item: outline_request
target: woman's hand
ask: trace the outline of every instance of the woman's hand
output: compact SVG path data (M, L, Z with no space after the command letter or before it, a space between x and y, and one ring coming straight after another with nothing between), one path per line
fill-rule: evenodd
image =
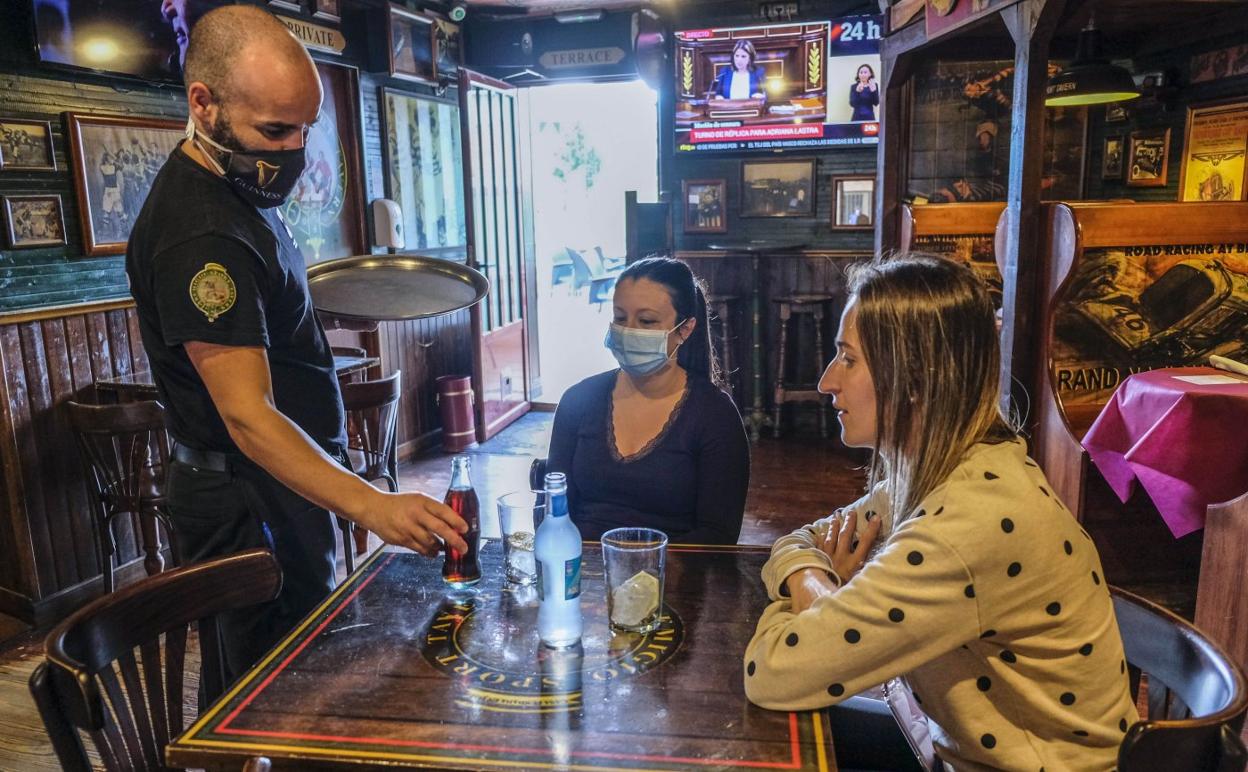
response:
M870 78L868 82L869 88L873 91L878 91L878 83L874 78Z
M878 536L883 522L878 516L869 519L861 538L856 538L858 512L849 509L840 517L834 519L824 537L816 540L816 546L829 556L836 574L845 583L865 564L868 552Z
M784 581L791 600L791 612L798 614L811 607L818 598L835 593L837 589L836 583L826 571L816 568L807 568L796 571Z
M860 93L864 90L864 85L861 81L856 84L856 91Z

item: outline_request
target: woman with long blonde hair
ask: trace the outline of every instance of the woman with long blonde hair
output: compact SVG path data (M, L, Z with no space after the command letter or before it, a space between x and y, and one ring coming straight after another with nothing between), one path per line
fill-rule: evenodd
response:
M998 404L999 350L993 310L986 287L967 267L944 259L911 256L870 262L850 270L850 297L838 331L837 352L820 381L820 390L832 395L845 444L873 448L867 495L844 510L778 540L762 573L771 600L744 657L746 694L755 704L774 709L809 709L836 704L862 691L904 675L892 690L913 693L939 758L954 769L1105 770L1115 765L1118 745L1137 714L1130 697L1121 642L1101 564L1092 542L1056 496Z

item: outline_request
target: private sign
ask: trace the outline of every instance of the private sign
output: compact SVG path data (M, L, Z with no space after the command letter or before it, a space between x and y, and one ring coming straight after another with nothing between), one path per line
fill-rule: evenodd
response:
M547 69L554 69L614 65L623 60L625 56L625 51L617 47L600 47L595 48L549 51L541 55L539 59L541 66Z

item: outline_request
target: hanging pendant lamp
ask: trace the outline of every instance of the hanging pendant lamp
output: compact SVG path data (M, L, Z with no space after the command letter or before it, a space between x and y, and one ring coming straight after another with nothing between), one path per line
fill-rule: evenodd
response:
M1139 97L1140 93L1128 71L1110 62L1101 55L1101 31L1095 27L1094 19L1090 17L1087 26L1080 32L1075 59L1070 65L1051 78L1046 87L1045 105L1049 107L1090 105L1125 101Z

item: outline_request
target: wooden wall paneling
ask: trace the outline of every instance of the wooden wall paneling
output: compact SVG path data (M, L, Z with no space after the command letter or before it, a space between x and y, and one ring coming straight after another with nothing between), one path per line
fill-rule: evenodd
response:
M92 370L96 381L114 377L112 358L110 354L110 339L106 317L103 312L89 313L86 318L90 344L90 358Z
M52 436L52 428L49 424L51 400L43 364L45 360L39 321L18 325L22 366L25 371L25 405L20 407L22 420L15 427L22 456L22 474L33 526L39 535L42 557L55 555L56 531L52 516L60 508L65 508L63 489L51 475L41 471L50 467L52 460L40 439ZM61 588L69 578L60 560L46 559L37 561L41 586Z
M0 325L0 381L3 385L3 398L0 402L0 415L3 419L0 454L3 463L5 539L0 545L12 551L13 559L0 560L0 576L4 576L6 593L4 597L12 612L20 606L20 598L37 592L40 586L39 571L48 569L38 564L34 557L38 550L51 548L46 531L31 523L25 515L27 507L36 504L41 492L36 490L27 496L22 471L29 450L19 439L19 427L28 421L29 404L26 397L25 371L19 332L15 325Z
M75 584L97 574L101 568L97 563L94 547L93 514L75 442L64 409L64 403L76 397L71 368L70 345L64 319L51 319L42 323L46 358L45 373L51 396L51 405L48 414L51 432L37 439L46 445L50 463L41 470L43 478L54 474L64 495L63 506L53 514L49 527L55 534L59 550L58 561L64 564L67 572L66 584Z

